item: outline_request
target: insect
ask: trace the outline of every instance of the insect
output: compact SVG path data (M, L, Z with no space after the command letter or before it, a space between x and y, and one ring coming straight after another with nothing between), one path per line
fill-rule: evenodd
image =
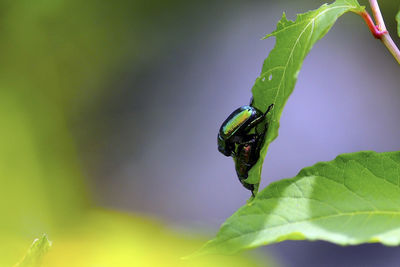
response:
M267 115L273 107L273 104L270 105L265 113L252 106L253 101L252 99L250 105L247 105L240 107L231 113L221 126L218 135L218 150L226 156L232 156L234 160L236 172L240 181L245 188L253 192L255 185L244 182L248 178L248 173L258 160L260 155L260 150L264 140L265 134L268 129L268 124L265 120ZM257 126L262 122L266 123L261 133L257 133Z

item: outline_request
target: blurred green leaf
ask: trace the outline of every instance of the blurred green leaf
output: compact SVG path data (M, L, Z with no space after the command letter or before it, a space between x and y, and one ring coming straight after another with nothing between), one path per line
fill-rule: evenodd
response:
M396 19L398 28L397 26L398 33L399 38L400 36L400 10L397 14Z
M101 100L110 84L115 82L115 76L118 70L134 63L143 65L143 60L134 60L144 56L150 65L151 60L164 51L155 45L169 37L179 43L179 38L175 38L159 28L160 22L169 23L174 16L169 11L176 10L186 1L178 0L131 1L117 0L110 2L66 0L47 1L43 0L34 1L0 1L0 25L2 33L0 37L0 122L2 131L0 133L0 194L2 198L0 205L2 220L0 220L0 232L9 235L21 235L21 238L32 238L43 232L51 234L65 226L79 221L87 208L91 206L91 200L82 171L82 157L78 152L85 151L85 147L78 151L78 143L75 130L77 118L90 112ZM83 132L88 133L90 140L98 138L101 132L88 128ZM151 36L151 42L142 37L147 35ZM4 256L0 250L0 258L8 257L8 252Z
M303 169L296 177L279 181L271 184L257 195L254 201L242 207L223 224L216 238L208 242L199 253L232 253L242 250L279 242L286 240L325 240L341 245L350 245L379 242L383 244L392 246L400 244L400 152L377 153L373 152L359 152L340 155L334 161L318 163L311 167Z
M358 12L362 11L364 8L360 6L356 0L339 0L329 5L325 4L318 9L313 11L298 15L295 21L286 20L285 13L279 22L275 31L265 37L276 36L276 45L264 62L261 74L257 79L252 90L254 99L254 106L265 112L270 104L274 104L274 108L269 114L269 128L266 135L266 139L260 154L260 158L256 164L250 171L246 183L255 184L255 191L258 191L258 187L260 182L262 165L269 145L278 135L279 120L285 104L293 90L301 67L304 59L314 44L326 34L340 16L349 11Z
M47 252L51 246L51 242L48 239L46 235L44 235L39 239L35 239L33 243L20 263L16 264L15 267L40 267L44 256Z
M44 232L51 234L67 226L78 222L91 204L91 198L86 186L81 164L83 156L78 154L76 135L72 126L76 124L76 120L93 108L101 99L119 69L132 60L144 56L151 62L151 58L162 52L150 42L138 37L159 27L158 20L164 20L166 24L171 16L169 11L184 1L174 0L167 2L156 0L151 4L146 1L130 1L118 0L110 2L63 0L52 1L40 0L33 3L27 0L0 2L0 22L2 34L0 38L0 123L2 131L0 133L0 194L4 200L0 202L0 234L30 239ZM98 137L99 131L90 132L89 126L84 132L89 132L91 140ZM168 33L161 33L151 38L164 38ZM0 258L8 257L9 253L0 252Z
M163 225L152 220L111 211L102 211L98 210L90 212L86 220L73 230L61 234L55 237L54 246L44 259L43 266L51 267L55 266L60 267L83 266L87 267L106 266L130 267L135 266L148 267L161 266L172 266L176 267L185 266L189 267L218 266L240 267L245 266L272 266L271 262L264 257L260 258L254 254L238 255L232 257L220 256L211 256L190 260L182 260L181 257L192 251L202 243L203 238L196 236L186 237L178 232L169 230Z
M27 0L21 1L0 1L0 23L1 27L0 46L0 128L0 193L1 197L0 206L0 265L10 266L15 263L25 248L25 242L44 232L52 235L80 222L91 205L91 198L86 186L81 164L82 156L78 156L77 141L71 126L75 117L80 116L98 102L102 93L116 70L143 51L135 48L141 47L146 42L136 36L149 29L137 22L155 11L143 1L129 1L118 0L111 2L64 0L49 1L39 0L34 3ZM152 50L149 44L146 51Z

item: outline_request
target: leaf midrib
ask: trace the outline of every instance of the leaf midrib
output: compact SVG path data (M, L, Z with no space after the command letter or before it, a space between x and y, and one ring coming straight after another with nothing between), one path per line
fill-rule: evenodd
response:
M356 8L355 6L351 5L344 5L342 6L332 7L322 11L318 15L311 19L310 20L303 30L299 35L291 51L285 66L283 66L283 73L280 81L278 87L277 92L274 98L273 103L276 104L276 100L279 94L281 88L282 82L284 79L288 65L295 49L300 39L306 30L310 25L312 22L314 26L314 24L315 20L320 16L325 13L332 10L340 8ZM278 32L275 32L274 35L292 26L298 26L298 24L296 24L286 27ZM313 33L313 29L310 35L311 37ZM274 114L275 113L275 109L274 108L273 113Z

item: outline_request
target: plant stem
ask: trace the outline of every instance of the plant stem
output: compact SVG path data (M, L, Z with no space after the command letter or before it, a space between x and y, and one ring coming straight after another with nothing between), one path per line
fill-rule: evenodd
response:
M379 39L380 39L390 52L400 65L400 52L398 48L387 31L381 12L378 4L377 0L369 0L370 5L376 22L377 23L375 27L377 31L382 33L380 37L380 38L377 37L372 30L370 25L368 25L375 37ZM365 15L361 14L365 20ZM368 14L366 11L364 13ZM369 14L368 17L370 17Z
M376 39L382 39L383 35L388 32L387 31L387 30L382 31L376 26L368 12L365 11L363 12L358 13L365 21L368 27L373 35Z
M370 5L378 28L383 31L387 30L381 13L380 10L377 0L369 0Z

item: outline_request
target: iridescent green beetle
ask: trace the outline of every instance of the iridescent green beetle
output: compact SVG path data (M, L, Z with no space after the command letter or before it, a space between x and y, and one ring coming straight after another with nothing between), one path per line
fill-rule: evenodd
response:
M248 172L258 160L261 147L264 140L265 134L268 128L268 124L266 121L264 129L261 133L257 133L256 126L265 120L266 116L273 106L273 104L270 105L265 113L252 106L252 100L250 105L243 106L233 111L225 121L221 125L218 135L218 150L226 156L231 156L234 158L236 171L240 181L244 187L252 191L254 188L252 184L248 184L244 181L248 176Z

